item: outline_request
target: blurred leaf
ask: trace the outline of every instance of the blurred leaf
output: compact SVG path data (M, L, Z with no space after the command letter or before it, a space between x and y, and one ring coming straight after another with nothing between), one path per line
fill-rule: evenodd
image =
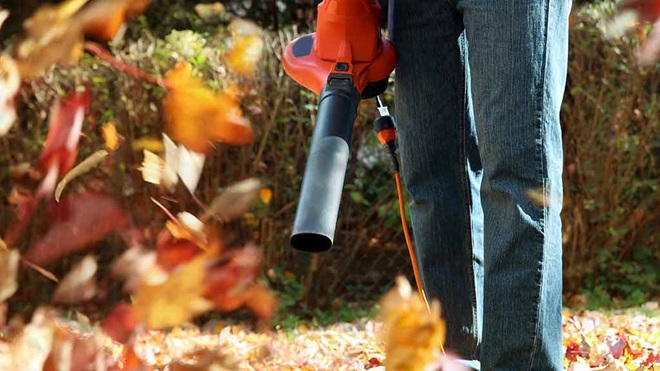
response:
M226 57L226 61L230 69L238 74L247 75L253 74L259 61L262 57L264 48L264 44L261 33L261 29L253 23L242 19L237 18L230 23L229 28L232 35L232 44Z
M99 150L88 157L66 174L57 185L54 196L55 200L59 202L61 194L68 183L72 180L89 171L94 168L105 159L109 153L105 150Z
M141 171L142 177L144 181L149 183L159 185L163 178L163 172L164 160L160 157L154 153L146 149L143 151L144 155L144 159L140 168L138 169Z
M383 322L384 327L381 338L385 343L387 357L384 363L387 369L400 370L423 370L433 361L435 352L442 350L446 329L444 321L440 318L440 307L437 301L432 302L430 312L418 293L413 293L410 285L406 279L400 276L396 280L396 286L387 293L380 301L381 310L379 315Z
M219 352L206 349L202 349L193 353L185 354L183 359L174 361L171 365L171 371L229 371L238 370L241 363L233 357Z
M79 140L86 111L90 103L90 93L88 89L84 91L71 93L63 101L57 100L53 107L50 115L48 135L39 159L39 167L46 175L37 193L39 197L53 192L56 183L60 176L69 172L74 165L77 157Z
M88 0L69 0L57 5L44 4L29 18L24 23L25 38L17 47L17 61L21 77L33 78L52 65L58 63L76 63L81 54L83 37L79 23L73 20L74 15Z
M179 63L165 75L169 92L163 104L172 138L190 150L201 153L208 153L212 148L212 142L219 141L236 145L246 144L253 140L253 133L249 123L244 117L236 99L230 94L212 91L205 86L203 81L193 75L191 65Z
M134 309L130 304L124 303L120 303L113 308L108 314L101 326L105 333L112 339L120 343L125 344L129 341L137 324L137 317Z
M226 14L226 10L224 5L220 2L216 2L207 4L201 3L195 5L195 11L200 18L206 22L211 22L218 21Z
M163 150L163 143L160 139L153 137L144 137L137 139L133 140L132 145L133 150L137 151L142 150L147 150L153 152L159 152Z
M9 11L4 9L0 7L0 28L1 28L4 22L9 16Z
M45 236L27 251L26 258L38 264L48 264L64 256L89 248L93 244L103 238L108 234L121 229L128 225L129 217L114 199L109 196L89 192L70 196L59 203L51 204L50 214L53 221Z
M211 203L209 207L200 218L203 223L213 217L217 217L223 221L227 221L235 219L246 213L256 200L261 190L261 182L257 179L251 178L239 182L229 187L218 195Z
M97 292L97 285L94 277L98 267L94 257L89 255L72 268L70 272L65 276L57 287L53 295L53 303L59 303L72 304L89 300L93 298Z
M116 126L114 122L107 122L102 128L102 133L106 147L109 151L114 151L119 147L120 137L117 131Z
M24 327L18 336L11 342L11 352L13 360L13 365L12 370L42 370L45 362L52 348L55 334L55 314L52 310L45 308L39 308L34 313L31 323Z
M139 321L145 324L150 329L161 329L180 325L198 315L207 311L212 308L211 303L202 297L204 277L206 272L207 256L199 255L199 256L175 270L164 283L156 285L141 285L134 294L134 305Z
M14 60L7 56L0 53L0 137L6 135L16 120L16 114L14 106L14 98L20 86L20 77L18 68ZM0 12L0 25L2 22L2 15L7 14L6 10L5 12Z
M167 279L168 275L156 262L157 257L155 251L148 251L140 247L133 247L128 249L119 257L113 261L110 268L112 275L117 278L125 280L124 290L128 292L132 292L138 287L145 284L157 284L162 283Z
M267 204L265 205L269 204L272 198L272 190L269 188L262 188L259 193L259 199L260 199L262 203Z
M77 14L76 21L80 23L83 33L101 40L108 41L114 39L124 23L129 16L136 16L145 11L150 2L149 0L96 0Z
M0 303L5 301L15 293L18 288L17 278L18 274L18 264L20 259L20 255L18 251L13 249L8 249L0 239L0 245L2 245L0 249Z
M167 271L171 271L175 268L191 260L201 252L200 247L190 239L178 239L172 236L171 232L164 230L159 234L156 248L157 260L156 259L157 264Z

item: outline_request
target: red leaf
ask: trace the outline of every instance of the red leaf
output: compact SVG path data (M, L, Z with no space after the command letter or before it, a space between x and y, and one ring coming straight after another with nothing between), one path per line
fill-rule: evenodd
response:
M110 233L121 229L129 223L129 217L114 199L105 195L88 192L81 194L74 194L58 203L50 204L50 214L54 221L47 233L38 243L30 248L24 256L29 260L40 265L48 264L66 255L87 249L94 243L100 240Z
M637 10L639 14L641 19L647 21L654 21L660 17L660 0L624 0L622 4L622 9L632 9Z
M169 272L178 266L189 261L197 255L201 250L196 244L189 240L179 239L174 238L167 229L163 229L158 236L156 251L157 257L157 263L164 269Z
M120 303L112 309L102 324L102 328L110 338L122 344L126 344L130 338L137 324L137 318L134 309L130 304L124 303Z
M78 144L85 115L90 103L91 96L87 88L84 92L73 92L62 100L57 100L51 110L48 135L39 159L39 167L46 175L39 194L43 195L51 192L58 178L66 174L75 164L78 148Z

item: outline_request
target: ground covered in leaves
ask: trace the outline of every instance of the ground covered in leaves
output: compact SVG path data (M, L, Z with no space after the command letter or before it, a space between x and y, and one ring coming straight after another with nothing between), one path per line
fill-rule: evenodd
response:
M153 332L140 336L135 348L139 356L150 365L159 366L170 365L174 360L197 359L206 354L214 354L216 360L222 359L225 366L243 370L354 370L369 369L376 370L382 367L385 359L385 348L379 340L380 322L366 320L353 323L340 323L324 328L311 329L304 326L288 331L280 330L267 333L256 333L239 326L226 326L215 324L205 329L177 329L167 333ZM657 311L657 304L653 303L640 310L631 310L613 313L594 311L564 311L564 330L565 368L571 370L660 370L660 318Z

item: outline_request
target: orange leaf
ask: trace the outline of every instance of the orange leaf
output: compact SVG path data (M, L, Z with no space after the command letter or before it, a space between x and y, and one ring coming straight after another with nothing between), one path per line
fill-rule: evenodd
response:
M225 58L230 69L239 74L245 75L249 75L253 73L262 55L264 47L264 43L261 35L261 31L257 26L250 22L239 19L232 21L229 27L233 37L233 43L228 53Z
M171 271L178 266L191 260L201 252L200 247L190 240L182 239L175 239L168 230L163 230L159 235L156 250L157 258L156 262L164 269L167 271Z
M192 67L188 64L178 64L165 76L169 89L169 93L165 100L163 105L171 133L172 138L191 150L202 153L208 153L212 148L212 141L218 141L236 145L245 144L253 140L253 133L249 122L244 117L236 99L225 93L214 92L207 88L200 79L192 75Z
M81 11L76 18L79 23L84 34L101 40L108 41L113 39L126 20L127 14L128 0L97 0Z
M111 151L113 151L117 149L119 145L120 137L117 131L116 125L112 122L108 122L107 124L102 127L102 132L106 147Z
M107 316L102 325L102 328L107 335L112 339L123 344L127 343L131 336L137 324L137 317L134 309L130 304L124 303L120 303L113 308Z

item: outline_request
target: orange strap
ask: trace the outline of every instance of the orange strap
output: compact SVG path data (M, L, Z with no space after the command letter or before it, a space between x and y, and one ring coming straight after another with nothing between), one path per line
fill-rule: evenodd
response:
M413 246L411 236L410 236L406 219L402 185L399 172L397 171L395 175L396 186L398 195L400 216L405 238L411 260L416 283L418 289L428 309L430 310L429 304L424 290L422 286L415 252Z

